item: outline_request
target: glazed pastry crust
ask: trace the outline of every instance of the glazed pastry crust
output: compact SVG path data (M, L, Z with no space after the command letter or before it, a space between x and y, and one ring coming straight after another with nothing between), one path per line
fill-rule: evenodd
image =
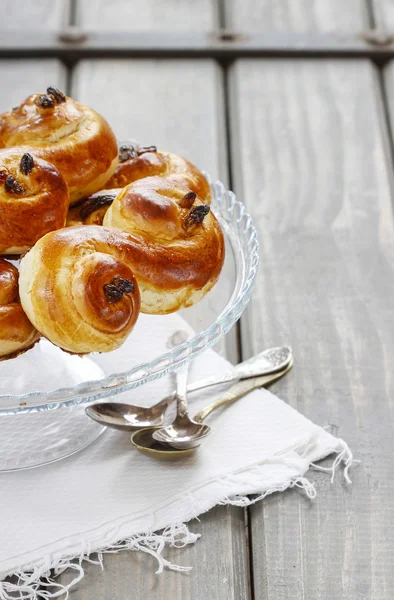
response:
M68 228L47 234L25 255L20 264L20 295L23 308L39 332L53 343L72 353L105 352L118 348L130 333L138 317L140 308L140 296L138 286L132 271L129 253L125 247L128 239L122 233L95 226L81 226Z
M55 165L65 178L69 189L71 204L101 189L114 172L118 164L118 152L116 139L107 121L92 109L62 94L58 89L55 94L35 94L29 97L17 108L0 115L0 147L22 146L32 148L35 155Z
M50 231L64 227L69 205L69 196L66 182L58 170L51 164L39 158L35 154L25 153L23 148L9 148L0 150L0 254L7 255L13 255L20 254L28 250L41 237Z
M207 205L186 187L181 186L171 178L150 177L134 182L120 191L109 208L104 218L104 226L120 229L130 234L129 241L133 248L131 254L132 267L139 285L141 294L141 312L153 314L165 314L190 306L201 300L217 281L224 261L224 239L219 223Z
M18 292L18 270L12 264L1 258L0 259L0 360L12 357L30 348L39 338L38 333L29 321L20 304Z
M173 153L157 151L155 146L144 148L135 143L134 144L124 145L120 147L119 156L119 165L114 174L105 184L104 189L117 188L122 188L131 183L140 179L153 176L168 177L172 177L174 182L187 187L192 191L196 193L202 201L208 204L211 202L211 193L210 186L206 178L200 170L188 160Z

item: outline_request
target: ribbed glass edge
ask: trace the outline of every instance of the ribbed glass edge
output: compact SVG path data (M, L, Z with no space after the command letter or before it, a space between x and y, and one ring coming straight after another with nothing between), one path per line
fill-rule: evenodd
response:
M37 400L35 405L4 408L0 408L0 415L11 415L44 411L84 404L119 394L159 378L175 370L187 361L191 360L204 350L212 346L227 333L240 317L250 299L252 287L255 281L259 260L259 245L256 230L243 204L237 200L234 193L226 189L220 181L212 183L209 177L212 191L212 208L219 219L223 219L235 232L242 248L244 270L241 286L229 306L211 326L180 346L150 362L138 365L129 371L119 374L113 374L101 380L84 382L69 388L61 388L48 392L33 392L20 395L0 395L0 402L31 402Z

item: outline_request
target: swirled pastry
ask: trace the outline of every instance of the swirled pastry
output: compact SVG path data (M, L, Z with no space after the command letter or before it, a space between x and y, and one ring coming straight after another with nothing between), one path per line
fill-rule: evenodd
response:
M156 314L169 313L194 304L201 300L217 281L224 259L224 240L220 226L209 206L205 204L189 189L173 182L171 178L149 177L137 181L122 189L109 208L104 218L104 226L117 228L130 233L129 244L132 244L131 265L139 284L141 295L141 312Z
M118 152L116 139L106 120L90 108L66 96L56 88L49 87L46 94L35 94L29 97L18 107L0 116L0 146L6 147L15 146L32 147L36 155L55 165L63 175L68 185L71 205L81 198L89 195L102 188L113 173L118 163Z
M39 158L34 154L24 152L23 148L9 148L0 150L0 254L19 254L25 252L41 237L50 231L64 227L69 205L69 196L66 182L58 170L51 164Z
M113 231L97 226L77 226L46 234L25 256L20 263L20 295L23 308L39 332L53 343L72 353L105 352L119 348L130 333L139 315L140 305L139 289L132 270L126 235L121 232Z
M39 338L38 333L29 321L20 304L18 292L18 269L11 264L0 257L0 360L13 357L31 347Z
M189 161L182 157L172 153L157 151L156 146L143 147L136 143L121 145L119 149L119 165L114 174L107 182L104 187L105 189L116 188L122 188L135 181L150 176L170 177L180 185L186 186L208 205L211 201L211 192L209 184L206 178L200 170Z
M81 200L76 204L70 208L67 218L66 226L68 227L78 225L102 225L105 214L115 197L120 191L120 189L110 189L97 192L88 197Z

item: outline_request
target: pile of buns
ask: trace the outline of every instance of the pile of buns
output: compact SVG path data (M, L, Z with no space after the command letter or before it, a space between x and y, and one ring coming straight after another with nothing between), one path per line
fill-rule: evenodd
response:
M71 353L105 352L118 348L129 335L140 313L165 314L190 306L201 300L217 281L224 261L224 239L219 223L210 209L210 186L202 173L186 159L171 153L158 151L155 146L143 147L135 143L118 146L115 136L106 120L90 108L66 96L58 89L49 86L45 94L35 94L26 99L20 106L0 115L0 256L19 260L19 270L4 258L0 258L0 359L10 358L32 347L41 336Z

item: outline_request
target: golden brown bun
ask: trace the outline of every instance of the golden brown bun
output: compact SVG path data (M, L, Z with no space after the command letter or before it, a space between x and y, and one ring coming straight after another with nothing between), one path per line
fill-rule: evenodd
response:
M96 226L81 226L68 228L47 234L25 255L20 264L20 296L23 308L40 333L53 343L72 353L104 352L116 349L123 343L131 331L138 317L140 308L140 296L138 286L133 274L129 257L130 252L124 247L128 240L125 234Z
M0 150L0 254L20 254L32 247L37 240L50 231L64 227L69 204L69 196L66 182L58 170L51 164L39 158L33 153L26 153L24 148L8 148Z
M133 182L146 177L156 176L165 177L174 176L178 184L188 187L191 191L195 192L203 202L210 205L211 199L211 192L209 184L202 172L194 165L184 158L172 153L157 151L156 146L142 147L136 143L122 145L119 150L119 165L114 174L107 182L104 187L105 189L116 188L122 188Z
M131 253L131 265L139 284L141 295L141 312L154 314L165 314L190 306L201 300L217 281L224 259L224 240L220 226L208 205L202 203L198 197L186 187L172 183L171 178L149 177L137 181L122 189L109 208L104 218L104 226L117 228L129 233L133 249Z
M78 203L71 207L68 213L66 225L68 227L78 225L102 225L105 214L116 196L120 191L120 189L110 189L97 192L88 197L81 200Z
M18 292L18 270L12 264L1 258L0 259L0 360L12 357L30 348L39 338L38 333L29 321L20 304Z
M47 94L35 94L29 97L18 107L0 116L0 147L21 146L34 148L34 154L55 165L63 175L68 185L71 205L81 198L89 195L102 188L113 173L118 163L118 152L116 139L106 120L90 108L65 96L62 92L54 88L47 88Z

